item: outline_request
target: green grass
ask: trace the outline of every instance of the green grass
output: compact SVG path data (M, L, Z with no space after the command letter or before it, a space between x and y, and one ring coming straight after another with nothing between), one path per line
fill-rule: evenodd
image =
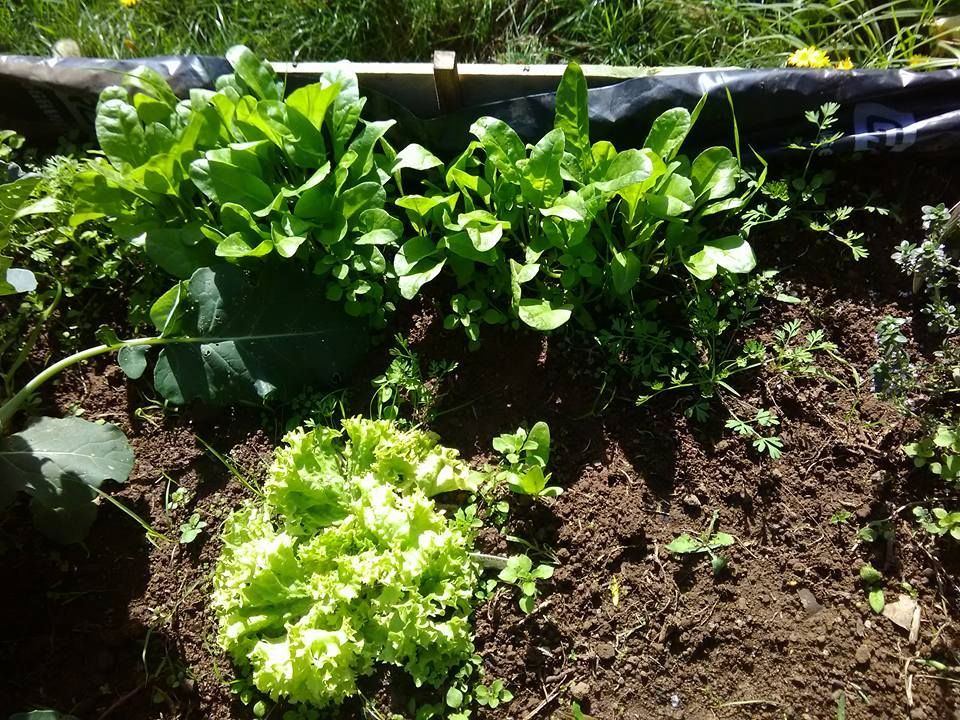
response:
M935 29L934 18L960 13L960 2L939 0L894 0L878 3L861 0L802 1L684 0L235 0L141 0L129 10L117 0L22 0L0 4L0 52L47 54L58 38L73 38L88 56L119 57L190 53L219 54L232 44L243 43L272 59L426 61L435 48L456 49L463 61L556 62L568 59L612 64L780 66L793 49L814 43L838 58L850 57L858 67L895 67L908 65L913 55L933 56L926 66L955 65L956 53L950 36Z

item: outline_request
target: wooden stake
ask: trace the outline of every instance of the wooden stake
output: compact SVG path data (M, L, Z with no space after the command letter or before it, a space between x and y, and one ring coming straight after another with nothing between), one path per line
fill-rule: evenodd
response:
M433 55L433 69L437 100L440 113L444 114L456 111L462 107L462 96L455 52L436 50Z

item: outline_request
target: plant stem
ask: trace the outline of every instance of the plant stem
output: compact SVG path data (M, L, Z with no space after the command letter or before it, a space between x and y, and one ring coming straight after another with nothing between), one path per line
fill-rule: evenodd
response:
M209 341L209 338L165 337L149 337L121 341L115 344L95 346L75 353L49 366L36 375L19 391L0 407L0 432L5 428L13 416L33 393L42 385L66 369L79 362L104 354L118 351L125 347L161 345L180 343L192 343Z

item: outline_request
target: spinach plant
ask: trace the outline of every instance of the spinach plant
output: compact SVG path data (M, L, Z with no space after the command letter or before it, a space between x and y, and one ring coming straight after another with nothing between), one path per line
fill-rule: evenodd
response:
M250 267L276 260L293 262L324 279L324 295L355 316L368 316L380 327L393 306L388 257L404 231L400 222L385 209L388 194L393 192L391 173L418 163L412 152L396 154L383 138L393 121L368 122L359 118L365 101L359 97L356 77L345 68L324 73L319 82L294 90L284 99L282 85L271 67L241 45L226 52L234 73L218 78L215 91L194 89L187 100L179 100L158 73L143 67L126 76L123 86L110 86L101 93L95 126L102 153L78 179L79 197L73 222L96 218L106 220L118 235L143 246L148 257L174 277L185 280L219 258Z
M562 493L562 488L555 486L549 486L550 474L543 472L549 460L550 444L550 427L543 421L535 423L529 432L521 427L514 433L502 434L493 440L493 448L502 455L506 465L495 477L498 482L506 482L511 491L521 494L543 497L556 497Z
M496 118L480 118L470 129L476 139L449 165L424 179L422 194L406 194L396 202L406 213L414 234L399 250L394 266L403 298L411 298L446 269L461 290L453 299L445 325L463 327L471 341L479 340L480 324L522 323L542 331L554 330L575 317L583 327L593 327L603 312L631 308L656 276L678 271L707 282L720 273L747 273L756 265L753 253L743 233L720 233L718 218L743 206L750 192L737 192L741 174L739 160L728 148L712 146L691 160L678 154L680 147L697 117L702 103L692 113L680 107L666 112L653 123L642 148L619 152L607 141L590 144L586 81L577 64L570 64L557 91L554 129L532 146L526 146L512 128Z

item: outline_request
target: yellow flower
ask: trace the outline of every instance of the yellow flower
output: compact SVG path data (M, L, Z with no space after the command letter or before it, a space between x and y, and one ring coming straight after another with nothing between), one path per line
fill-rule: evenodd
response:
M850 70L855 69L851 59L849 57L839 61L835 64L835 68L839 70Z
M787 59L787 65L799 68L825 68L831 65L830 55L814 46L809 47L801 48L793 52Z
M138 2L138 0L119 0L120 5L128 9L133 8Z
M908 63L910 67L915 67L925 65L929 60L929 56L914 54L909 57Z

